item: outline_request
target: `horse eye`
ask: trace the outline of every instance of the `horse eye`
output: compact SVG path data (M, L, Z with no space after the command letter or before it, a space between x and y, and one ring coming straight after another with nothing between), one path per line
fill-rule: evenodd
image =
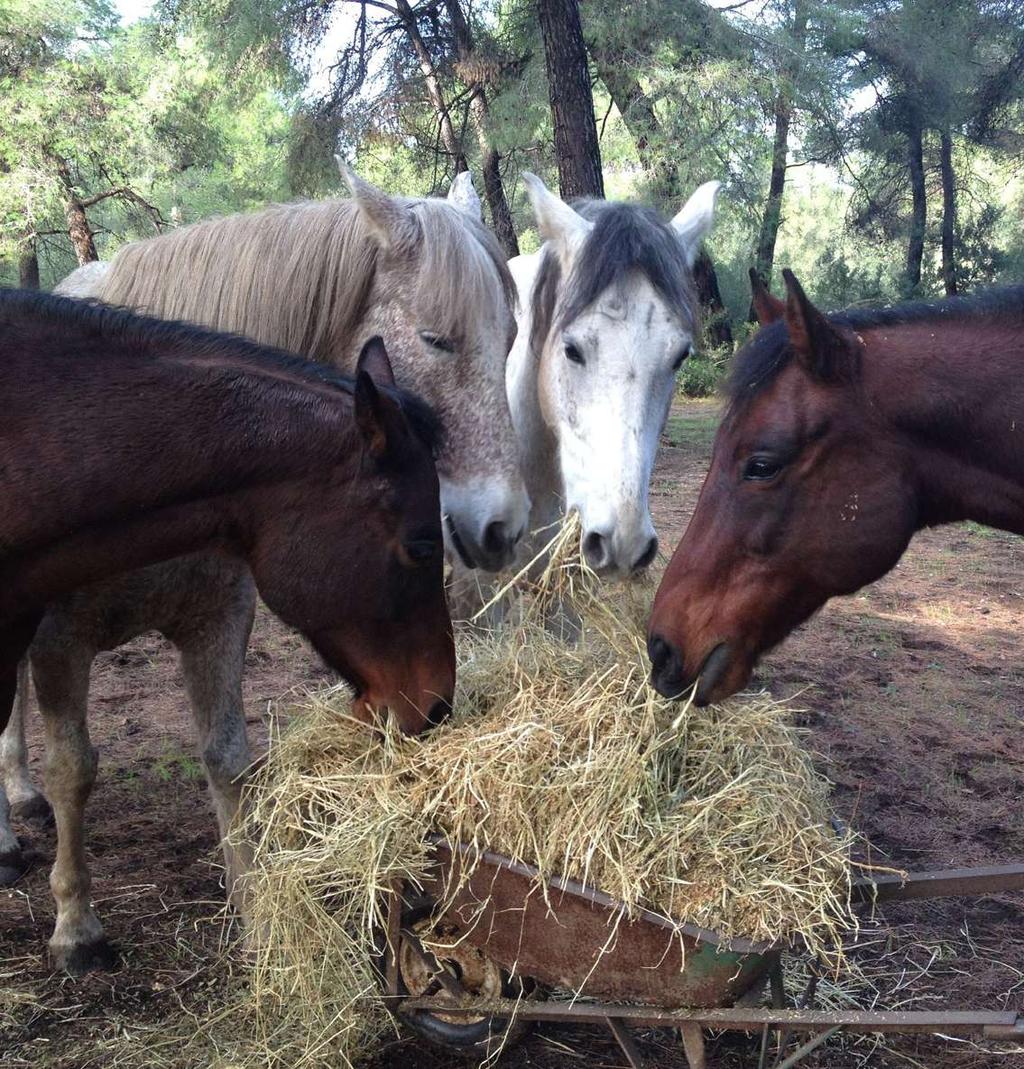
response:
M744 480L761 481L766 481L775 477L782 470L782 464L773 458L764 456L755 456L748 459L743 475Z
M678 371L684 362L692 355L693 349L692 345L688 344L679 352L672 365L673 371Z
M585 359L577 346L571 343L566 343L564 349L566 358L571 362L580 365L585 365Z
M453 341L445 336L425 331L421 331L420 336L425 344L440 351L448 353L453 353L455 349Z
M414 564L425 564L435 559L439 549L439 543L432 540L413 540L405 543L404 548L407 555Z

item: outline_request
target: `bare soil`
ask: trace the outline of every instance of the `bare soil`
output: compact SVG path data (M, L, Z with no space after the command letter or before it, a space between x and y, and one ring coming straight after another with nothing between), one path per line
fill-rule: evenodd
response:
M970 524L923 533L891 575L854 597L833 602L763 663L758 680L778 696L795 695L821 768L834 784L836 812L871 841L871 860L903 867L932 868L1024 858L1022 713L1024 689L1019 640L1024 594L1024 544L1020 539ZM50 973L44 945L54 920L46 873L55 847L53 829L28 826L19 829L33 865L17 887L0 893L0 1067L43 1066L64 1069L107 1066L124 1033L148 1029L215 1001L226 975L221 885L215 826L198 763L176 654L159 636L148 635L98 660L93 674L91 732L101 754L100 776L89 806L89 846L97 909L123 956L116 972L72 979ZM825 985L826 999L892 1008L1024 1008L1024 895L892 907L866 924L856 956L866 977L858 984ZM673 412L656 473L652 505L664 546L673 547L685 526L710 457L717 410L711 403L684 403ZM891 1036L882 1046L873 1039L835 1041L805 1063L814 1066L922 1066L937 1069L990 1069L1024 1065L1024 1049ZM322 682L327 673L300 640L263 612L259 616L249 654L245 691L253 746L265 745L265 709L291 690ZM551 1027L504 1056L510 1067L625 1066L623 1054L598 1031ZM468 1064L464 1057L405 1038L386 1045L374 1060L374 1069L431 1069ZM756 1066L756 1040L726 1035L710 1050L713 1067ZM686 1065L670 1032L641 1033L641 1047L652 1064L672 1069ZM30 733L33 769L38 779L42 745L34 722Z

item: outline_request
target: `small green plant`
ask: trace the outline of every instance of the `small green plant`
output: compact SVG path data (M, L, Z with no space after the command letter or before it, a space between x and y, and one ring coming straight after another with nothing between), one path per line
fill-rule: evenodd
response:
M700 398L715 396L727 373L731 353L726 347L715 350L707 350L694 355L684 362L678 374L677 385L678 392L685 397Z
M192 756L168 747L154 763L153 770L157 777L164 782L168 782L177 777L192 781L201 779L204 774L202 767Z

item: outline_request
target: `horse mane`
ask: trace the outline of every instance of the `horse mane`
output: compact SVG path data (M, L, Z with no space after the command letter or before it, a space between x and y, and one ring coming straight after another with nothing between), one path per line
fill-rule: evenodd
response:
M571 322L613 285L617 284L631 271L641 271L671 308L683 317L693 329L699 321L699 308L694 280L682 245L670 225L653 209L634 204L587 199L573 202L574 210L594 224L574 262L559 299L562 271L558 256L549 246L544 249L533 292L531 347L538 352L552 330Z
M834 325L855 331L881 327L894 327L924 323L966 322L987 319L998 321L1024 320L1024 284L995 288L967 297L952 297L940 300L906 302L884 308L860 308L828 313L827 317ZM735 355L726 389L727 400L733 407L744 404L768 388L794 358L784 320L780 320L762 328Z
M310 362L280 348L262 345L234 333L216 332L191 323L144 316L129 309L91 300L78 300L52 294L0 287L0 327L12 327L25 332L56 333L65 345L76 334L128 347L146 358L161 355L233 366L251 376L287 381L307 388L328 387L352 396L356 380L323 364ZM434 410L419 396L396 387L381 387L398 402L416 436L436 453L443 431Z
M274 205L263 210L207 220L125 246L115 257L98 295L104 300L163 317L193 320L213 329L238 331L264 344L278 346L320 361L332 361L353 343L353 334L362 319L381 256L380 244L353 200L334 199ZM451 335L491 300L497 284L510 307L515 308L515 287L500 246L487 228L444 200L395 198L419 225L419 241L415 256L417 297L432 313L431 327Z

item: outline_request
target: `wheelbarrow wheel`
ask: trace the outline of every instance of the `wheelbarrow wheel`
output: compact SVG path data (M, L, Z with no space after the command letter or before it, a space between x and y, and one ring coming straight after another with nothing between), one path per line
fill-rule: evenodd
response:
M536 986L512 975L478 949L456 939L454 930L448 932L444 926L432 924L430 907L424 905L403 917L403 930L430 940L431 957L471 995L483 998L503 998L514 999L536 997ZM471 1048L488 1052L520 1042L532 1030L532 1022L494 1017L468 1017L464 1014L446 1013L440 1008L435 1011L421 1010L402 1014L402 1019L410 1028L429 1041L446 1047ZM441 1003L452 998L437 980L437 971L424 961L409 939L402 935L398 951L398 986L401 994L413 997L432 997ZM451 946L438 947L449 935L453 937Z

